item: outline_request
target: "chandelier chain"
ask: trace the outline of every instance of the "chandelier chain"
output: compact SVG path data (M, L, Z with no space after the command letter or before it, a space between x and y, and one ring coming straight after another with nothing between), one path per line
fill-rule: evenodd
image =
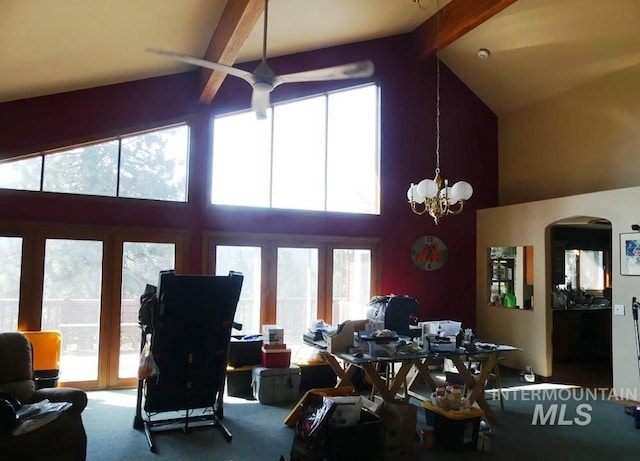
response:
M436 53L436 173L440 173L440 63L438 57Z
M436 32L434 40L435 44L436 74L436 111L435 146L436 160L435 177L431 179L423 179L417 185L412 182L406 194L412 211L418 215L429 214L437 225L441 217L452 214L457 215L461 213L465 202L473 195L473 189L470 184L465 181L458 181L450 187L447 179L442 179L440 172L440 127L441 105L440 89L441 75L440 71L441 65L439 57L440 45L440 31L441 21L439 0L436 0ZM412 0L420 6L419 0Z
M435 171L437 175L440 171L440 62L438 54L439 49L440 29L440 13L439 0L436 0L436 51L435 55L436 59L436 167Z

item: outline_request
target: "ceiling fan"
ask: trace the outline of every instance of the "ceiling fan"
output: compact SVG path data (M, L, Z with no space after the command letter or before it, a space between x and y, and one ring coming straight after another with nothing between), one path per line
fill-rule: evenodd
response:
M233 76L241 78L253 87L251 105L258 119L266 118L267 110L270 106L270 93L278 86L284 83L306 82L363 78L371 76L374 70L373 63L369 60L364 60L337 66L282 75L276 75L266 62L268 11L268 4L269 0L265 0L262 60L253 72L206 60L185 54L150 47L146 51L165 56L187 63L223 72Z

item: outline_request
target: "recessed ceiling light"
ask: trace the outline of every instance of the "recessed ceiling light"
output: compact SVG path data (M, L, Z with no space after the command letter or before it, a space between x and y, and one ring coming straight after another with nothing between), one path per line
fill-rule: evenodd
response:
M487 59L490 57L491 53L489 50L485 48L482 48L478 50L477 54L480 59Z

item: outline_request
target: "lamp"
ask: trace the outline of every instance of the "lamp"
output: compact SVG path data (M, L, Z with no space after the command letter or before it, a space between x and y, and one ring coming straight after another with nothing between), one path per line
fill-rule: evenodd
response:
M460 181L449 187L447 179L442 179L440 172L440 62L436 52L436 166L434 179L423 179L418 184L411 183L406 195L413 212L419 215L427 213L432 217L437 225L441 217L450 214L457 214L462 213L464 202L472 196L473 190L472 186L465 181ZM437 31L436 40L439 40L440 13L438 4L437 19Z

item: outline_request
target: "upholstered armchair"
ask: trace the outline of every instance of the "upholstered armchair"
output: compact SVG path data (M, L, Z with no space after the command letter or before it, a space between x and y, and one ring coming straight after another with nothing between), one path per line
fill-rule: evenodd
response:
M71 402L72 405L54 420L32 431L15 436L11 432L0 435L0 460L43 460L52 461L57 460L82 461L86 460L86 449L87 439L81 415L87 404L87 396L83 390L72 388L50 388L36 389L33 370L33 352L31 343L23 334L15 332L0 333L0 392L6 392L23 404L34 403L47 399L52 402Z

